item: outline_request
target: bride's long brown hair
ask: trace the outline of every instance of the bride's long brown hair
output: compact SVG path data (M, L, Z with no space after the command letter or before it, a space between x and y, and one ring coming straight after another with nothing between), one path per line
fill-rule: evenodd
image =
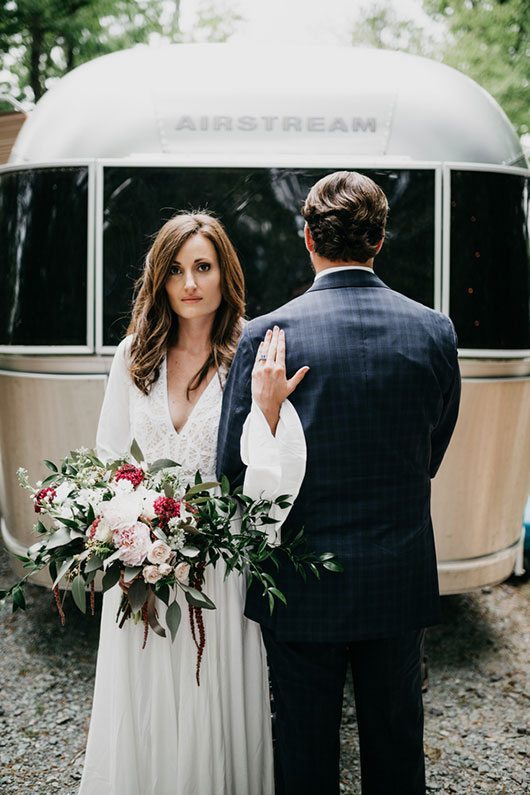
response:
M170 275L170 269L180 248L193 235L200 234L210 240L216 251L220 267L222 300L216 313L211 333L211 348L209 356L189 384L188 393L198 388L207 375L211 367L229 367L233 358L241 332L245 305L244 277L237 254L224 228L218 219L204 212L178 213L163 225L157 234L147 255L143 272L136 284L132 315L127 333L133 335L129 364L132 380L144 394L148 394L153 384L159 377L160 367L168 348L178 337L178 316L172 311L165 288L166 282Z

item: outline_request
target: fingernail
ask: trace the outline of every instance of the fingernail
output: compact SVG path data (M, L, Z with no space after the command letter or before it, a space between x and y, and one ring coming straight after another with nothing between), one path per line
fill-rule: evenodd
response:
M278 331L279 329L279 328L276 324L274 327L274 331Z

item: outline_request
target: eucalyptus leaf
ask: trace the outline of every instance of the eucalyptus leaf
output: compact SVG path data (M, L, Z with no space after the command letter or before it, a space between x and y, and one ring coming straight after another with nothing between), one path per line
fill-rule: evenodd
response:
M53 588L55 588L68 571L74 562L74 558L71 557L64 560L58 570L57 575L53 583Z
M104 575L102 581L102 587L104 592L108 590L114 586L119 581L120 573L120 568L118 564L117 564L109 568Z
M216 481L214 482L206 482L195 485L188 489L184 496L184 499L188 499L194 495L210 489L218 487L219 483Z
M185 546L180 550L180 554L188 558L192 558L196 557L199 553L199 549L189 546Z
M26 604L23 589L20 587L18 587L13 590L12 594L13 606L13 613L18 609L25 610Z
M61 527L50 537L46 544L47 550L52 549L68 544L71 540L70 533L66 527Z
M97 555L93 555L87 562L85 568L85 573L87 573L98 570L102 567L103 561L101 557Z
M85 581L81 575L77 575L74 579L71 586L71 590L74 601L76 605L81 612L86 613L86 594Z
M176 462L170 459L158 459L150 465L149 470L148 470L150 474L155 474L163 469L179 467L180 465Z
M342 564L335 560L326 560L322 563L324 568L330 571L339 573L344 571L344 568Z
M128 583L135 579L135 578L141 570L141 567L125 567L124 574L124 583Z
M51 461L46 459L44 459L43 463L45 464L47 468L51 470L52 472L57 473L58 469L56 465Z
M135 580L130 587L127 594L129 603L132 611L134 613L138 612L143 606L147 597L147 588L145 584L142 580Z
M284 604L287 605L287 600L283 593L277 588L275 587L270 587L267 591L278 599Z
M130 450L131 455L135 458L138 463L142 463L145 459L140 447L135 439L133 439Z
M157 597L167 605L169 604L170 590L168 584L162 584L155 588L155 592Z
M166 612L166 624L170 631L172 641L174 641L181 619L181 609L177 601L174 601L168 608Z
M189 586L185 586L185 596L188 603L194 607L204 609L216 609L215 604L203 593Z

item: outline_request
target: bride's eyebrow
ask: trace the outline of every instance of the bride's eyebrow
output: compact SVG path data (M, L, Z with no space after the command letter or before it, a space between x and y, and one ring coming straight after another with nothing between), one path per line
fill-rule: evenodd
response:
M194 264L201 263L205 262L211 264L211 260L209 258L205 257L199 257L194 260ZM181 266L181 263L176 259L171 263L177 265Z

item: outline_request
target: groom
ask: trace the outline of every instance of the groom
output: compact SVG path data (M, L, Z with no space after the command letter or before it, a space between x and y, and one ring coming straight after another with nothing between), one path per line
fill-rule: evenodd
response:
M305 582L286 564L275 577L289 605L276 607L271 616L259 588L249 590L245 615L261 624L269 661L276 715L277 759L277 795L334 795L339 793L339 733L344 685L348 666L352 668L359 736L363 795L422 795L425 791L420 655L423 628L439 621L439 599L435 551L430 511L430 482L438 470L457 420L460 386L455 332L450 319L389 289L373 272L373 262L383 243L388 206L384 193L371 179L356 172L341 171L325 177L312 187L303 207L306 246L316 275L313 286L303 295L265 317L255 319L246 325L225 390L218 451L218 471L237 481L243 469L239 452L241 428L250 406L250 379L260 341L275 324L285 331L288 374L308 364L310 371L290 398L301 419L307 442L307 469L300 493L281 532L284 538L304 527L309 550L334 552L346 571L341 574L324 572L321 579Z

